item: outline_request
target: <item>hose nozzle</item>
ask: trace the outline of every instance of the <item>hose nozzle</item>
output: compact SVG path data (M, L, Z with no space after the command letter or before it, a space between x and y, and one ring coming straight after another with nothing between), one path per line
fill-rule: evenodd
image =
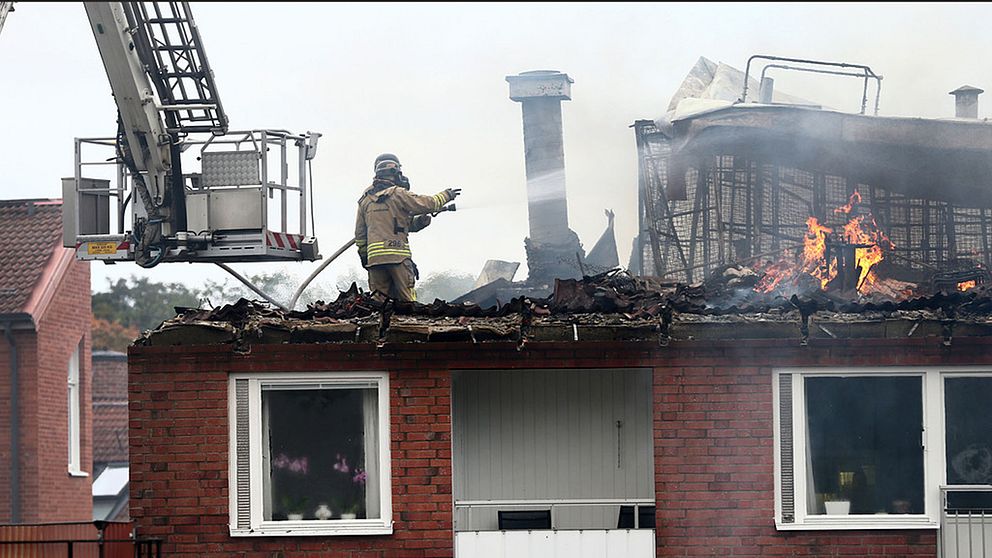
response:
M456 211L456 205L453 203L450 204L442 207L436 212L432 215L437 215L442 212L451 211Z

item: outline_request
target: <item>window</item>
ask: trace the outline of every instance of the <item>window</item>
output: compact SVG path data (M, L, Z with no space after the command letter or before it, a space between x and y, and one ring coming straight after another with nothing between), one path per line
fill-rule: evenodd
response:
M976 369L902 369L782 370L775 371L775 431L776 523L779 529L844 529L937 528L940 520L940 485L992 483L992 416L984 410L992 397L992 373Z
M325 535L388 534L392 532L390 483L388 377L385 373L348 374L344 373L321 373L317 374L266 374L234 375L231 379L231 535Z
M75 348L70 357L68 365L67 394L68 407L67 411L68 423L68 474L76 476L86 476L81 468L80 445L80 404L81 400L80 377L80 365L81 341Z
M992 485L992 415L988 409L992 396L992 377L971 376L946 376L944 384L945 416L945 460L947 485ZM985 491L956 491L948 493L948 507L955 509L969 509L986 510L992 508L992 493Z

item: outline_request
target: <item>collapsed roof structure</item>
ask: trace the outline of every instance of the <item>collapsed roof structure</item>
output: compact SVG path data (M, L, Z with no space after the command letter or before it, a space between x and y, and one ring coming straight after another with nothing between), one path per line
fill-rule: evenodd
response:
M894 299L931 294L947 286L965 288L988 281L992 255L992 196L986 180L992 168L992 124L969 116L978 112L972 102L954 120L867 116L869 77L881 81L867 66L813 62L833 66L864 68L865 87L861 115L812 107L805 102L770 96L771 79L762 80L764 103L742 102L749 89L759 88L756 80L702 58L686 79L663 118L635 122L639 157L640 231L631 267L641 273L693 283L730 264L746 265L771 275L788 269L788 281L774 281L785 295L799 291L794 267L823 279L822 288L882 293ZM979 90L964 88L951 93L976 98ZM809 255L809 239L820 245L818 255ZM846 283L833 278L858 277ZM863 261L870 251L872 262Z
M579 340L581 327L613 339L695 336L683 329L691 324L746 321L750 328L729 333L735 337L757 335L754 323L793 324L781 330L786 337L837 336L828 326L809 328L809 316L819 313L836 323L902 321L915 332L923 321L932 322L949 339L949 321L984 324L991 307L988 293L992 235L992 197L984 181L992 172L992 124L972 118L933 120L869 116L821 109L808 101L776 91L770 78L754 79L746 73L701 57L672 98L665 116L635 123L639 162L640 234L631 266L634 275L612 271L590 277L555 279L551 293L498 278L450 304L442 301L426 304L394 302L353 288L331 303L320 302L301 312L280 312L246 301L210 311L187 309L141 340L142 344L292 342L470 341L548 339ZM616 259L609 211L607 232L590 254L604 260ZM861 69L865 80L862 113L869 107L868 79L882 80L866 66L772 59ZM762 103L743 102L748 88L758 91ZM795 68L784 64L768 64L770 68ZM555 72L566 87L572 81ZM551 99L556 106L567 92ZM885 337L884 327L872 335Z

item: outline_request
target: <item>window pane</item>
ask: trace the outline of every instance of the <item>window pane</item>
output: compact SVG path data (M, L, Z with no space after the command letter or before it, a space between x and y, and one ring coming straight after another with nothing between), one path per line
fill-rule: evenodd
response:
M948 484L992 484L992 415L989 411L989 403L992 399L992 377L961 377L945 379L946 472ZM979 508L984 509L992 507L992 494L985 492L951 492L948 496L949 507L961 509Z
M265 457L263 517L267 520L329 520L379 518L379 497L376 479L369 479L378 469L378 405L376 389L363 388L340 388L288 390L282 386L272 390L262 389L263 442L267 451Z
M918 377L868 377L852 378L813 377L805 379L807 423L807 513L812 515L829 514L924 514L924 481L922 439L923 420L922 397L922 379Z

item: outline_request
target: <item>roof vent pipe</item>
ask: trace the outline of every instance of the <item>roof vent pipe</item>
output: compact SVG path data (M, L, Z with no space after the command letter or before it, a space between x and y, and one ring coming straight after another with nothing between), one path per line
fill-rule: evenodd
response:
M774 79L769 77L762 77L759 89L759 102L763 104L771 104L773 101L773 97Z
M959 118L978 119L978 96L985 91L968 85L964 85L948 94L955 95L955 117Z

